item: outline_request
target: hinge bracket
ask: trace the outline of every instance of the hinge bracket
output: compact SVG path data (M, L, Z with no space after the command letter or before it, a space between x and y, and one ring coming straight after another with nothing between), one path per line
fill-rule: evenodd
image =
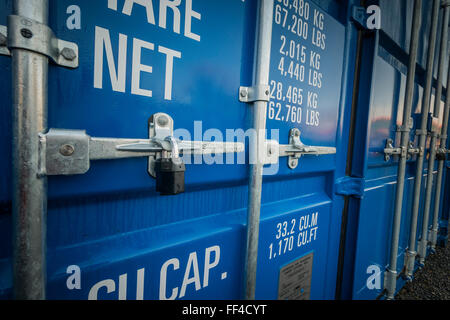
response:
M270 87L267 85L259 85L261 86L245 87L241 86L239 89L239 101L242 102L249 103L257 101L262 101L269 102L270 98Z
M79 64L78 53L78 48L77 44L56 38L52 30L46 25L31 19L11 14L8 18L8 27L0 26L0 54L5 55L11 55L11 50L16 48L20 49L24 49L45 55L53 61L57 65L69 68L77 68Z

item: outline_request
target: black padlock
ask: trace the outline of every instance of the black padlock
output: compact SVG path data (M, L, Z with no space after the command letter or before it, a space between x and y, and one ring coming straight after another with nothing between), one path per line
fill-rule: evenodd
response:
M184 181L185 165L180 158L160 158L155 161L156 185L156 191L163 195L175 195L184 192Z

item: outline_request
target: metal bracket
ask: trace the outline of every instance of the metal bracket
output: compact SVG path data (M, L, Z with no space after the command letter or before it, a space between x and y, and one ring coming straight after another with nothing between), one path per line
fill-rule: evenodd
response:
M259 85L261 86L247 87L242 87L242 85L239 89L239 101L242 102L249 103L257 101L262 101L269 102L270 98L270 87L267 85Z
M397 280L397 271L393 270L387 269L384 274L384 288L386 291L386 298L389 300L394 300L396 282Z
M303 144L300 139L301 131L297 128L292 128L289 133L289 145L280 145L279 150L279 157L288 156L288 167L291 169L295 169L298 165L298 160L301 156L306 155L317 155L315 156L330 154L336 154L336 148L332 147L312 146L308 146Z
M414 119L411 117L410 117L407 124L406 125L402 125L398 126L397 127L396 131L399 132L410 132L414 125Z
M60 66L71 68L77 68L79 63L78 56L78 48L77 44L56 38L52 30L46 25L31 19L11 14L8 18L8 27L0 26L0 54L5 55L11 55L10 50L15 48L24 49L42 54L50 58L55 63Z
M414 144L411 140L408 144L408 147L394 147L393 144L394 143L392 139L387 139L386 142L384 150L384 157L385 161L389 161L392 155L393 156L405 157L409 160L410 159L412 155L420 154L423 150L414 147Z
M172 146L177 145L181 154L211 154L244 152L244 144L236 142L178 141L172 144L168 137L173 137L173 120L168 114L158 113L152 116L149 121L149 139L134 139L100 138L91 137L81 130L50 129L48 133L41 137L41 149L43 150L41 158L45 157L45 166L42 170L42 174L53 175L64 175L85 174L89 169L91 160L99 160L138 157L149 157L148 171L152 178L156 176L154 169L154 161L161 157L163 153L169 154L174 151Z

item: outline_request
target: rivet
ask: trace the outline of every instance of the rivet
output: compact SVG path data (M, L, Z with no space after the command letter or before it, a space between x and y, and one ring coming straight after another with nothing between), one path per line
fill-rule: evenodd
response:
M168 118L164 115L162 115L157 118L157 123L161 126L166 126L168 123Z
M29 39L33 37L33 35L32 31L26 28L24 28L20 30L21 35L25 38Z
M73 146L69 144L62 145L59 151L63 156L71 156L74 152L75 151Z

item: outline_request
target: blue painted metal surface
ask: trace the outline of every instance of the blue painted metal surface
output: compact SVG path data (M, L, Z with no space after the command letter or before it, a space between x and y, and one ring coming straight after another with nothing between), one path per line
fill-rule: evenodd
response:
M353 93L358 25L352 20L353 8L359 1L342 2L333 0L289 1L275 0L270 77L271 98L267 113L268 137L287 145L289 129L300 128L302 142L308 145L337 147L337 155L301 157L297 169L289 170L283 157L278 164L265 167L263 186L256 294L256 299L278 299L280 269L312 252L311 299L335 299L342 214L347 209L341 297L348 299L375 299L383 288L369 289L366 284L368 266L375 265L383 272L388 262L390 234L397 167L395 160L384 162L383 148L387 137L396 140L396 126L402 119L396 108L403 103L411 6L407 0L376 2L382 10L382 30L365 32L363 38L359 91ZM147 175L147 160L143 158L91 162L91 170L86 175L48 177L49 192L47 238L47 293L49 299L239 299L243 297L248 165L243 164L187 164L186 193L171 197L161 197L155 191L155 181ZM251 123L249 106L238 101L238 88L252 83L256 1L227 0L215 1L200 0L182 1L176 12L168 8L166 22L161 22L159 1L153 1L153 13L138 4L124 9L124 0L108 7L108 1L77 1L81 14L81 29L69 29L67 8L74 3L68 0L52 0L50 4L50 25L59 38L76 42L80 50L80 67L74 71L51 65L49 71L49 128L85 129L89 135L97 137L144 138L148 136L148 117L157 112L169 113L175 121L175 128L187 129L189 140L210 140L211 136L202 136L207 129L216 128L214 139L226 138L226 129L249 129ZM11 298L12 275L11 210L11 115L10 58L0 56L0 80L3 102L0 106L0 164L4 170L0 178L0 294L1 299ZM399 262L401 267L408 237L414 174L414 158L408 162ZM419 51L419 69L413 110L418 124L425 65L430 6L424 0L423 46ZM349 147L352 95L356 96L357 107L351 173L346 177L347 151ZM81 288L72 288L67 267L77 265L81 271ZM6 25L6 17L11 11L11 1L0 2L0 24ZM448 220L448 197L443 195L443 221ZM139 58L142 65L152 66L152 72L139 71ZM198 14L186 15L187 2ZM303 3L302 13L293 3ZM112 61L106 53L110 42ZM173 69L166 69L171 56ZM123 76L114 75L120 68Z
M155 183L146 172L146 158L93 162L87 175L49 178L49 188L47 252L48 299L137 299L234 299L242 297L244 244L247 197L247 165L188 165L186 173L186 193L173 197L161 197L154 191ZM250 108L238 101L238 86L251 84L256 1L192 1L192 9L202 15L191 19L191 35L186 27L186 1L181 3L178 16L169 8L165 26L161 23L158 0L154 2L153 14L137 3L130 13L119 0L116 7L105 1L81 1L77 3L81 11L81 30L69 29L67 24L69 1L50 1L50 24L58 37L78 43L80 51L80 68L71 71L51 65L49 80L49 128L85 129L91 136L130 138L146 138L148 117L157 112L166 112L174 118L176 128L188 129L192 140L201 140L204 131L215 127L225 136L226 129L249 129ZM333 191L337 160L345 156L345 152L335 156L303 157L297 170L290 170L281 158L278 173L264 178L257 298L277 299L279 270L283 265L312 251L314 256L311 299L332 299L334 295L341 204L336 201ZM337 146L344 131L342 122L346 113L346 90L348 59L344 52L351 52L351 40L345 26L346 9L333 1L307 2L303 25L291 6L275 1L276 8L288 10L287 26L309 28L301 42L296 35L274 22L272 79L304 90L303 114L291 122L268 121L268 129L280 129L280 143L288 143L288 130L293 127L301 128L303 142L314 145ZM314 84L276 76L282 34L306 46L304 61L307 76L311 49L321 54L316 60ZM3 298L11 298L10 175L1 178L3 213L1 217L2 236L0 293ZM81 271L81 289L68 289L67 266L78 265ZM138 85L133 75L141 50L140 64L152 66L152 72L141 71ZM9 121L5 121L2 143L9 150L10 136ZM167 94L169 54L173 60L173 76ZM313 110L320 110L320 127L309 122L319 120L318 116L306 116ZM2 164L9 173L9 153L2 155ZM8 71L8 58L0 57L1 70ZM0 11L10 13L11 2L7 0ZM308 97L308 90L319 94L319 106L315 105L317 97ZM317 73L323 73L323 87L318 88ZM202 121L202 132L194 125L194 121ZM320 34L326 34L327 48L319 48L325 41ZM1 77L6 89L9 82L8 77ZM9 102L1 107L9 115ZM180 18L180 28L173 25ZM286 220L289 233L284 233ZM286 61L286 73L290 71Z
M355 145L359 145L361 152L354 155L354 165L352 174L363 177L365 181L364 199L352 200L349 227L351 231L347 238L347 248L343 295L346 299L371 299L380 298L383 290L383 274L388 264L397 169L396 160L384 161L383 149L387 138L399 141L399 133L395 130L402 121L402 114L398 110L403 104L406 76L407 49L409 45L410 29L413 3L409 1L378 1L383 14L381 30L366 36L363 45L363 62L361 74L366 78L361 79L357 116L357 137ZM413 102L413 111L414 127L411 133L411 141L418 142L413 134L419 122L424 81L423 77L430 20L431 3L424 1L421 34L421 46L419 50L417 82ZM414 181L414 156L407 164L406 182L399 248L398 264L400 269L404 264L404 257L409 235ZM421 230L421 223L423 208L422 204L420 209L418 230ZM405 282L401 276L398 280L397 289L401 288ZM374 279L378 276L379 283L367 284ZM426 181L422 186L422 192L426 187ZM442 122L442 111L438 120ZM424 172L425 181L428 173ZM421 196L423 202L424 191ZM402 270L397 270L400 274Z

